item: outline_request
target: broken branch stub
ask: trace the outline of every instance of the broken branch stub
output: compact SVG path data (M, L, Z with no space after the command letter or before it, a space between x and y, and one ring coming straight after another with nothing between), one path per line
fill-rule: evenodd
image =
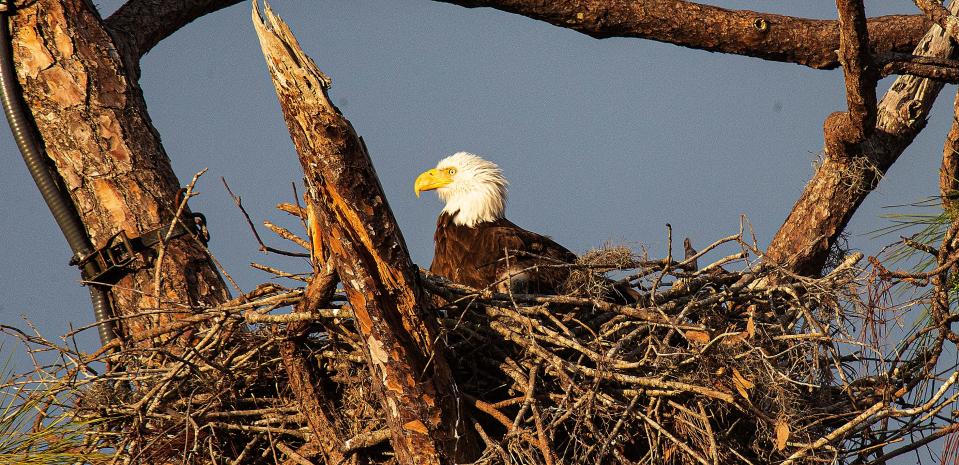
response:
M400 464L444 464L469 458L475 448L463 426L443 348L438 343L438 327L432 315L430 301L420 287L416 272L363 142L327 96L330 81L301 49L288 26L265 5L263 16L254 3L253 20L291 137L297 150L307 184L308 204L316 214L320 226L319 233L351 304L357 326L365 342L368 366L392 436L392 444Z

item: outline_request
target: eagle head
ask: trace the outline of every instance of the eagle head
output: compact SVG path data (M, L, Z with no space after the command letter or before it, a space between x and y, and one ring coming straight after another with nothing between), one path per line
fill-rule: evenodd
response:
M421 174L415 181L414 191L417 196L423 191L436 190L441 200L445 202L443 212L452 216L455 224L469 227L473 227L480 223L492 221L504 217L508 183L497 165L474 154L466 152L459 152L441 160L436 167Z

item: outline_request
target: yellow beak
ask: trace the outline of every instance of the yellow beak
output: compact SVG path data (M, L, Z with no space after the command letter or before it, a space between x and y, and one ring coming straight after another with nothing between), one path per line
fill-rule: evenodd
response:
M414 186L414 191L417 197L424 191L432 190L446 186L452 182L452 177L446 169L442 171L435 169L430 169L417 177Z

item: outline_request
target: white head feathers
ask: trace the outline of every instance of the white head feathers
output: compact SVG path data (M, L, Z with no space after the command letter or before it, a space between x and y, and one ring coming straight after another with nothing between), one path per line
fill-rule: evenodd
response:
M504 217L508 183L498 165L469 152L458 152L440 161L436 169L440 171L456 170L450 183L437 189L439 197L446 203L443 212L451 215L455 224L472 227L479 223L491 221Z

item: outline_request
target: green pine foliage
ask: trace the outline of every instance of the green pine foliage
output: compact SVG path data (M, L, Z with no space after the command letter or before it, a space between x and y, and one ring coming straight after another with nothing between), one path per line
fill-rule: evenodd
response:
M87 434L94 425L88 420L77 419L63 400L70 395L61 383L34 382L14 376L7 368L7 362L0 369L0 465L44 465L103 464L109 461L110 455L90 444Z

